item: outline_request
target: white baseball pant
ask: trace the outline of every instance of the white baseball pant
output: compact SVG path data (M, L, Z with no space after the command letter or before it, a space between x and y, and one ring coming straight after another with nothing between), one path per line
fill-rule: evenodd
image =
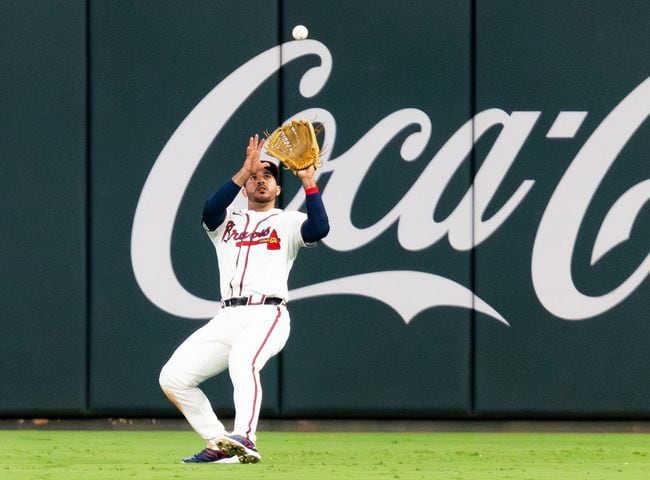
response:
M208 442L226 433L224 425L216 416L208 398L198 387L200 383L228 369L233 386L235 413L233 434L241 435L255 442L262 395L259 372L269 359L281 351L289 337L290 327L290 316L285 306L281 305L223 307L212 320L196 331L180 345L162 369L159 380L161 387L170 400L178 407L194 430Z

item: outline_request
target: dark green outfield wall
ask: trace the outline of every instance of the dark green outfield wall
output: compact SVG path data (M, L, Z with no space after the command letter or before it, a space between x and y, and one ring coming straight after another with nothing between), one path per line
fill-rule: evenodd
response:
M0 411L9 415L16 413L77 414L86 411L89 327L87 312L88 266L87 257L87 175L88 163L86 116L86 9L84 1L33 1L0 1L0 160L2 167L0 177L1 226L0 271L2 276L0 294Z
M650 416L647 345L650 341L650 123L650 38L647 33L650 4L639 1L358 1L56 1L0 1L1 123L0 132L3 282L0 291L0 416L176 415L158 388L158 372L176 346L214 313L218 298L218 272L213 248L199 224L205 198L239 168L248 136L300 116L325 124L323 165L319 181L333 230L318 248L301 252L290 277L292 334L284 351L264 368L264 417L550 418L645 418ZM219 413L231 414L231 388L227 374L204 385ZM282 207L303 209L297 179L283 173ZM290 31L299 22L310 27L310 40L292 42Z

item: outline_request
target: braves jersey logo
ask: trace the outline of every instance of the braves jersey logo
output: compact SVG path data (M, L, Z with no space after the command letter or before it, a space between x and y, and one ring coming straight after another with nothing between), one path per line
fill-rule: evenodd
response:
M275 229L272 230L268 227L258 232L254 231L249 233L244 228L244 231L240 232L235 228L235 222L229 221L226 226L222 238L222 243L227 243L231 240L235 240L235 247L249 246L253 246L262 244L266 245L268 250L281 250L281 240Z

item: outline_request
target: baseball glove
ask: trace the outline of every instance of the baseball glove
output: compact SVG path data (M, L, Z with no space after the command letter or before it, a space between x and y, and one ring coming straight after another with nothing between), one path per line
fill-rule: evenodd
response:
M311 122L307 120L292 120L289 124L279 127L273 132L267 136L265 147L267 154L279 160L284 166L295 174L297 171L305 169L313 165L317 169L321 164L319 159L320 149L316 137L316 132Z

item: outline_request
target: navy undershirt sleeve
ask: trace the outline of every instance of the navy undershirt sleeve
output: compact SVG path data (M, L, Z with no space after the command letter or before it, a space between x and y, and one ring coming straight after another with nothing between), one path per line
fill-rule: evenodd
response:
M230 179L225 183L215 192L214 192L206 202L203 211L202 218L203 222L211 232L214 230L225 220L226 213L226 209L232 202L242 188Z
M317 192L306 195L307 220L301 225L301 233L303 240L307 243L313 243L325 237L328 233L330 228L327 214L319 192Z

